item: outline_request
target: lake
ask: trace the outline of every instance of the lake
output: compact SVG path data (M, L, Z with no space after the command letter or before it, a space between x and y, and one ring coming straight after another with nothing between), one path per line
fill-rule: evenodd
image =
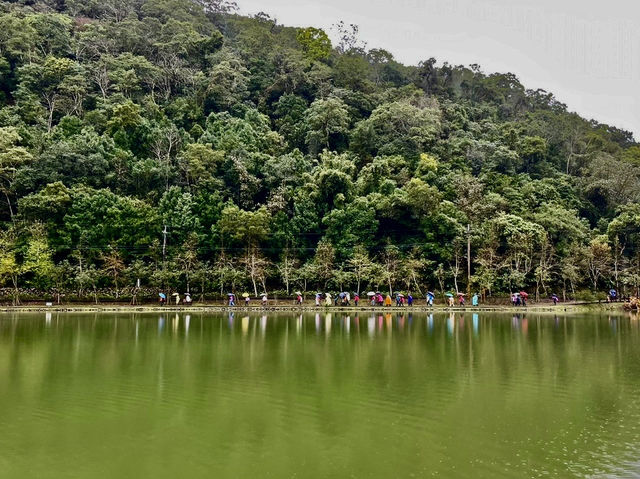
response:
M0 477L79 477L229 477L381 477L637 477L640 473L640 323L635 316L579 315L443 314L346 314L238 313L168 314L6 313L0 316Z

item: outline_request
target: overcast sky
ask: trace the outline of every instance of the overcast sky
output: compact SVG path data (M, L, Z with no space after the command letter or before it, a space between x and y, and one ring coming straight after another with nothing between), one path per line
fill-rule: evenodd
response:
M267 12L284 25L322 27L328 31L339 20L360 25L360 38L368 43L368 48L383 48L392 52L399 61L409 65L431 57L457 65L480 64L485 72L514 72L527 88L542 88L555 94L558 99L583 116L629 130L640 140L640 0L267 0L238 0L243 13Z

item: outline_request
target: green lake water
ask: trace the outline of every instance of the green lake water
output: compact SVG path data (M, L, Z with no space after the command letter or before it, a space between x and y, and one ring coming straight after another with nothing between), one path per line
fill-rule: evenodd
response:
M231 314L5 314L0 317L0 478L194 477L259 478L394 477L640 477L640 323L635 316L576 316L484 314L266 314Z

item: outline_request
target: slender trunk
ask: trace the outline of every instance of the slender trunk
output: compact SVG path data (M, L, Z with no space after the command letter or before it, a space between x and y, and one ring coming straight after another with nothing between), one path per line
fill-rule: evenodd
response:
M19 294L18 283L18 279L17 275L12 276L12 280L14 287L14 296L13 305L17 307L20 303Z
M53 117L55 106L55 100L51 99L50 101L48 98L47 102L49 107L48 124L47 122L48 128L47 132L50 133L52 128Z
M6 198L10 213L10 217L13 223L14 220L15 221L13 208L8 194L6 190L4 192Z

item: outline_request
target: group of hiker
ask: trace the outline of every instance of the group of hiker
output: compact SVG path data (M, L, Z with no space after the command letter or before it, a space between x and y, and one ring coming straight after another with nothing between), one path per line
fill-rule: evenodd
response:
M182 299L184 304L188 306L192 304L192 299L190 293L185 294L184 298L181 298L180 294L176 292L172 296L175 302L175 305L179 305ZM161 306L165 306L168 301L167 295L161 291L158 296L159 296L159 302Z
M395 307L414 306L415 299L411 292L406 294L400 292L384 295L379 292L372 291L367 293L368 302L371 306L390 307L395 303ZM360 303L360 294L355 292L352 296L351 292L329 293L316 292L315 297L315 307L325 306L348 307L352 305L358 307ZM161 306L174 302L178 306L182 301L187 307L193 303L190 293L186 293L183 299L178 292L172 294L173 301L169 301L165 293L159 292L159 302ZM460 292L456 294L449 292L445 294L447 307L456 307L456 295L458 304L461 308L466 306L466 294ZM511 293L510 301L514 307L527 306L528 294L524 291ZM227 305L234 308L237 304L237 296L233 293L227 293ZM426 296L426 305L432 307L436 297L432 291L427 291ZM478 307L480 300L480 295L476 293L471 296L471 306ZM298 291L295 294L295 304L301 306L304 301L302 293ZM251 294L243 293L244 306L249 307L251 303ZM268 306L268 297L266 293L259 295L263 307ZM609 301L617 301L617 292L612 289L609 293ZM550 297L555 306L559 301L558 295L554 294Z
M513 293L511 296L511 301L514 307L515 306L522 306L526 307L527 305L528 295L529 294L524 291L520 291L520 292ZM556 304L556 302L554 299L554 304Z

